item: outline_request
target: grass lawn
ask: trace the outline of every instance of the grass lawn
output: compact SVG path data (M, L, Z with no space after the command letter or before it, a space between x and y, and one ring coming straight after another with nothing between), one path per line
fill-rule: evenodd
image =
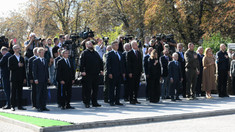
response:
M13 114L8 113L0 112L0 115L6 117L14 119L20 121L31 124L41 127L46 127L57 126L72 125L71 123L61 121L55 120L46 119L34 117L21 115Z

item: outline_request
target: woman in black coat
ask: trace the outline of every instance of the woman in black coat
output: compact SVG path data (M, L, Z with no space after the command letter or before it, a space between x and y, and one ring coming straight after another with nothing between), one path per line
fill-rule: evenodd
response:
M158 55L156 50L153 50L151 53L150 57L148 61L149 78L150 80L149 79L150 87L150 102L153 103L157 103L159 102L161 93L160 88L161 71L161 67L160 62L158 59Z

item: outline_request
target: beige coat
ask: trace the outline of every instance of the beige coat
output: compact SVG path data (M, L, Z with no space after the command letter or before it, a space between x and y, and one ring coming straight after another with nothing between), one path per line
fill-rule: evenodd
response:
M202 89L203 91L207 91L216 90L215 77L215 64L211 65L209 65L213 62L215 62L215 59L212 57L205 57L207 56L203 57L202 64L203 62L203 85Z

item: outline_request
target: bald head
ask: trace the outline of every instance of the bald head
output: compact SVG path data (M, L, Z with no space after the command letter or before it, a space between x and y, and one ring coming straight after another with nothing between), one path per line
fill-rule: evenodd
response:
M178 61L178 52L177 54L176 52L172 54L172 56L173 60Z
M225 50L226 52L226 45L224 44L220 44L220 50L224 52Z

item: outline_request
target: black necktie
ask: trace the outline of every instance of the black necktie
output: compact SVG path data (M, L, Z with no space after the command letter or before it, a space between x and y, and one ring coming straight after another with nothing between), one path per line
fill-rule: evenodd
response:
M115 52L119 60L120 60L118 53L119 52Z
M45 66L45 62L43 57L42 60L42 62Z
M69 67L70 67L70 64L68 59L66 59L66 62Z
M136 56L138 59L138 53L139 52L135 51Z

